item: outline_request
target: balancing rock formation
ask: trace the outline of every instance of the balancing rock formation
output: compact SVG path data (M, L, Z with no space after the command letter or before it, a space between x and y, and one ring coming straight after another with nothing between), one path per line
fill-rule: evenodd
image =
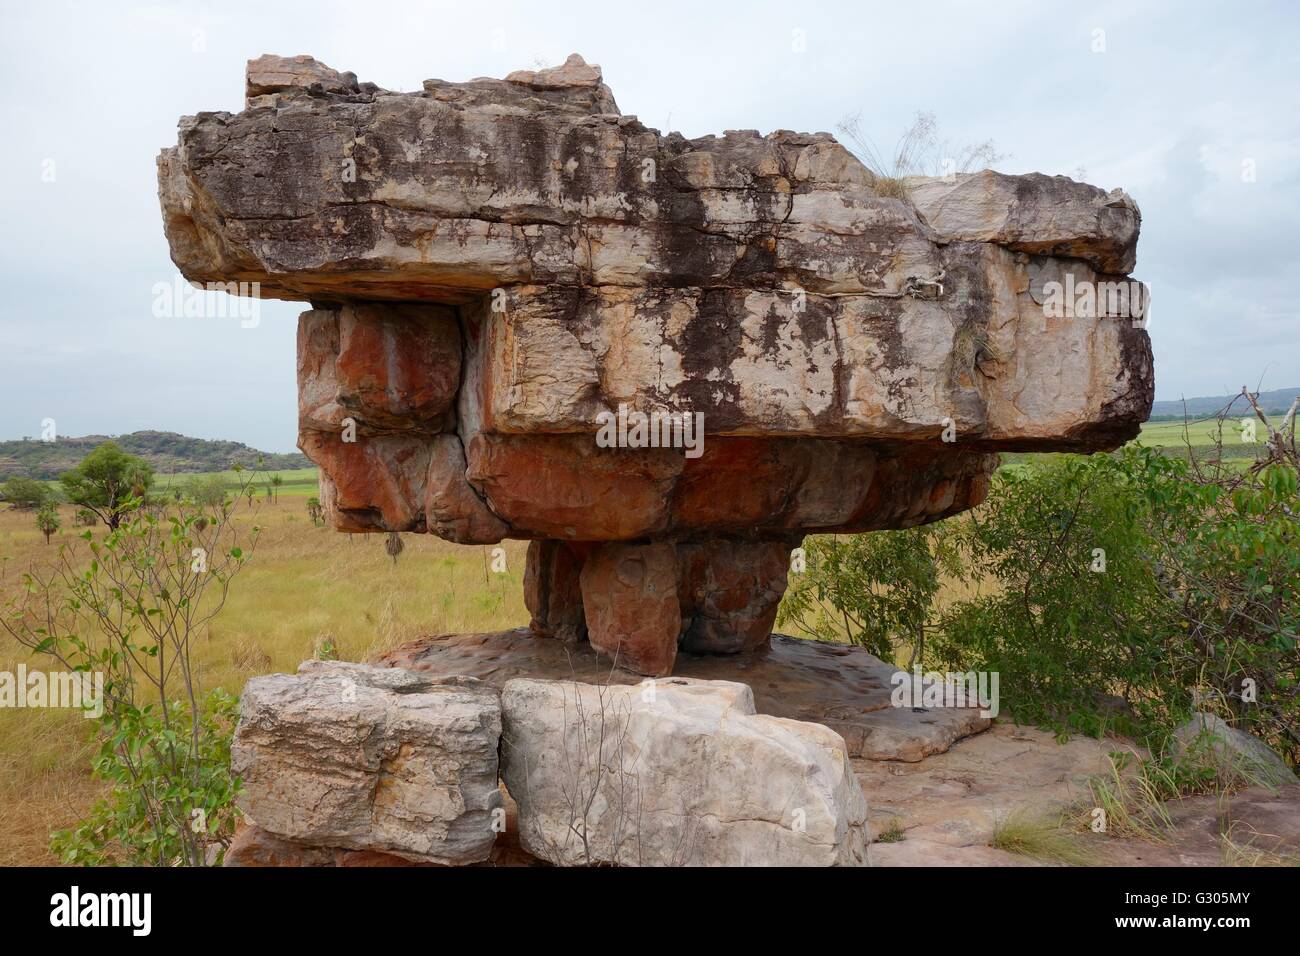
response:
M897 198L829 134L739 131L689 140L621 115L599 69L575 55L560 67L462 83L428 80L417 93L388 92L305 57L264 56L248 64L246 110L184 117L177 145L159 156L160 201L173 260L192 283L260 283L260 294L311 303L299 322L300 448L321 467L322 501L336 529L432 533L465 544L530 538L525 592L537 634L590 642L636 673L669 674L677 651L737 653L766 644L785 584L789 552L809 533L903 528L953 515L982 501L1000 450L1110 450L1135 435L1154 397L1151 349L1143 324L1121 310L1046 308L1054 283L1085 290L1123 282L1134 265L1140 215L1131 198L1059 177L986 173L904 181L910 199ZM635 413L703 417L696 449L642 443ZM597 445L601 414L631 410L624 448Z

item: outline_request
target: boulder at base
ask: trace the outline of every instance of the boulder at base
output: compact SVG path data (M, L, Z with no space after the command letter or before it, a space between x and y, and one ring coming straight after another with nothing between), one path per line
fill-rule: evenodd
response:
M417 862L463 864L486 860L492 850L494 813L502 804L498 783L498 745L501 729L498 693L475 678L449 677L348 663L308 661L294 675L278 674L250 679L241 697L241 717L232 748L232 772L244 782L237 805L255 825L275 836L311 846L382 852Z
M506 682L502 695L502 776L519 809L520 842L527 852L558 865L639 865L802 866L863 865L867 856L866 800L852 771L843 738L823 725L757 714L751 689L743 684L672 677L629 686L519 679Z

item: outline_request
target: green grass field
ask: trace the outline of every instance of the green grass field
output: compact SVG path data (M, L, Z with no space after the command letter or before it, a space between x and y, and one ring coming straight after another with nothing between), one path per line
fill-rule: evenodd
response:
M279 476L282 482L277 491L279 496L299 496L308 497L318 493L318 470L314 467L274 471L226 471L219 473L226 481L229 490L236 490L249 480L259 493L264 493L272 476ZM185 474L157 476L156 480L158 485L164 489L174 483L184 488L186 482L198 476Z
M1183 447L1189 443L1195 448L1213 447L1217 436L1222 442L1226 451L1236 446L1250 447L1249 443L1243 442L1239 418L1220 424L1215 420L1195 423L1172 422L1149 422L1144 424L1138 441L1146 446ZM1257 435L1262 434L1262 428L1257 428Z
M1147 447L1162 448L1166 454L1182 457L1187 457L1189 447L1199 461L1214 456L1217 447L1221 449L1221 459L1234 461L1234 467L1256 458L1261 449L1265 432L1261 423L1254 419L1247 419L1255 424L1253 437L1243 425L1243 416L1220 422L1216 420L1183 423L1179 421L1145 423L1136 442Z

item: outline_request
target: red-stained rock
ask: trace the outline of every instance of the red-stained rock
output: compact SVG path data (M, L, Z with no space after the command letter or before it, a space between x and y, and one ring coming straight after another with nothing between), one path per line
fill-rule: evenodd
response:
M681 450L598 448L593 435L553 436L510 436L481 434L472 438L468 450L468 480L487 500L493 511L524 535L579 541L636 539L661 533L667 528L669 495L684 460Z
M443 430L455 420L453 407L460 381L462 354L459 324L453 309L436 305L389 303L352 303L338 310L314 309L300 315L298 333L299 427L320 430L341 429L345 418L352 418L359 432L414 431L430 434Z
M760 438L706 438L702 457L685 460L681 477L673 489L672 517L675 530L690 533L702 531L731 531L740 532L777 517L786 509L806 469L792 443Z
M493 513L465 478L466 462L459 437L453 434L438 435L432 440L430 465L425 488L424 510L428 531L448 540L463 544L491 544L499 542L509 534L509 526Z
M908 527L927 523L965 511L981 503L987 492L989 478L999 462L999 455L966 450L947 444L939 448L901 449L897 447L881 449L870 486L846 520L836 526L809 530L849 533Z
M582 601L580 574L589 547L550 540L537 540L529 544L523 587L525 603L531 615L530 628L539 636L556 637L566 642L575 643L587 639L587 628Z
M338 404L339 390L336 367L339 344L338 311L330 309L312 309L299 315L297 334L297 375L299 428L332 431L340 428L342 420L349 414Z
M610 543L596 548L587 558L579 575L590 643L598 651L609 657L621 668L650 676L663 676L671 673L681 627L681 614L677 591L677 563L675 547L669 542L641 545Z
M428 439L418 436L357 434L355 442L344 442L343 435L304 429L299 436L299 449L321 468L321 503L337 531L424 531L424 485L429 468L431 447Z
M754 541L730 539L703 541L677 545L678 573L678 594L683 623L680 647L685 652L727 654L751 651L768 643L781 599L786 589L790 551L798 541Z
M336 367L340 393L338 402L360 421L382 429L438 431L454 402L461 377L461 334L454 310L438 305L391 303L355 303L344 306L339 315L339 350Z

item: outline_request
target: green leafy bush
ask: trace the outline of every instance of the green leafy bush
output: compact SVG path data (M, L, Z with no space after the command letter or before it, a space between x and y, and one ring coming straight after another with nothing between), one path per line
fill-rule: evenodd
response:
M24 509L37 509L54 501L55 497L54 491L45 482L25 477L13 477L4 482L0 487L0 498L9 503L15 508Z
M808 537L804 552L810 573L790 575L790 585L778 613L778 626L792 626L817 639L857 643L888 662L893 660L897 644L911 641L919 656L927 627L932 627L933 606L940 587L940 570L958 574L961 565L938 524L909 529L864 534Z
M234 801L239 786L229 773L231 741L238 714L238 699L219 689L210 692L199 707L189 708L185 700L172 701L170 719L157 704L122 708L110 723L93 764L94 776L111 784L112 793L93 808L89 817L73 828L51 834L51 848L67 865L220 865L238 819Z
M1210 710L1262 738L1295 764L1300 756L1297 634L1300 630L1300 508L1295 467L1285 459L1206 472L1200 464L1130 447L1115 455L1055 456L1005 468L995 477L988 502L968 515L929 529L808 540L809 572L793 582L780 616L820 638L853 639L887 660L896 648L931 634L925 667L999 672L1004 704L1017 718L1056 729L1098 734L1112 727L1162 747L1169 732L1195 710ZM944 603L936 574L960 596Z

